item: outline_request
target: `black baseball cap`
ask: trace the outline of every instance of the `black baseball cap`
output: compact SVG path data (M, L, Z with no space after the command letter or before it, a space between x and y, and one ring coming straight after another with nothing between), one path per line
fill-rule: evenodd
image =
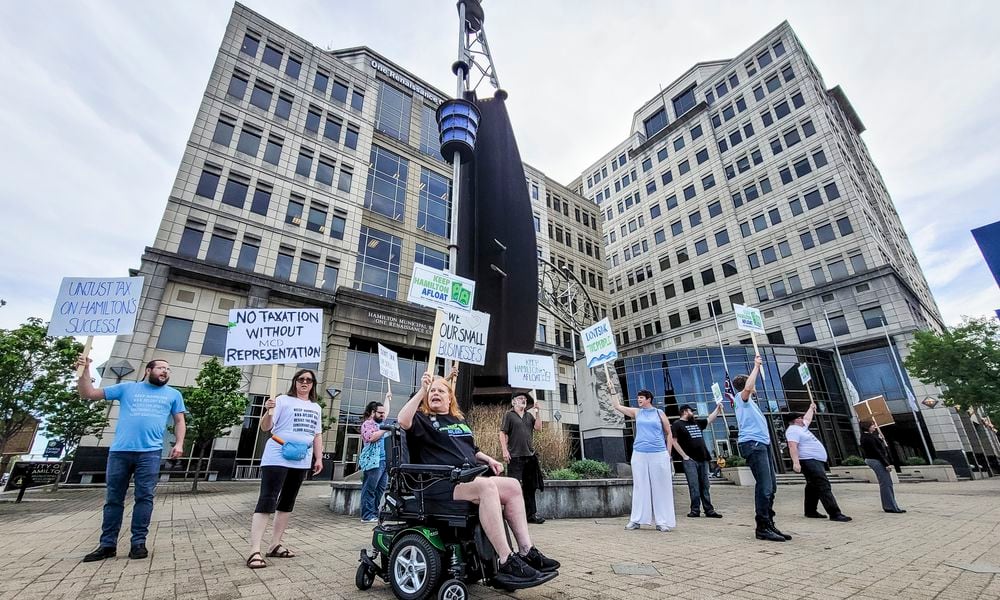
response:
M803 416L803 414L798 412L790 412L784 416L784 421L786 425L790 424L799 418Z
M686 410L690 410L693 412L695 412L693 408L688 404L683 404L685 405L680 405L678 408L678 412L679 414L683 414Z

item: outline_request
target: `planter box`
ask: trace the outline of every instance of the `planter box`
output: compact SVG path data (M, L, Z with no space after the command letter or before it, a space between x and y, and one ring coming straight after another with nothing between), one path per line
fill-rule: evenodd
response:
M722 469L722 477L732 482L738 486L755 486L756 481L750 468L746 466L741 466L737 467L727 467Z
M901 469L903 473L922 477L931 480L953 482L957 482L958 479L953 467L950 465L919 465L917 466L902 466Z
M546 518L584 518L617 517L629 514L631 510L632 486L632 479L597 479L595 480L559 480L545 481L545 491L536 494L538 513ZM331 485L330 510L337 514L360 516L361 498L361 483L354 481L333 481Z
M871 468L866 465L860 466L846 466L830 467L831 474L867 481L869 483L878 483L877 475ZM897 472L893 468L890 472L892 482L895 484L899 483Z

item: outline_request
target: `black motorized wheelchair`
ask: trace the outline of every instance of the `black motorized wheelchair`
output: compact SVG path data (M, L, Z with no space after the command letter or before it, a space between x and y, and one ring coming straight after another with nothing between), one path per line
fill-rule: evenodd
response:
M403 464L401 458L402 432L397 424L381 426L391 434L393 442L388 463L389 473L387 491L372 538L373 553L362 549L355 582L358 589L365 590L371 587L376 576L389 583L396 597L402 600L420 600L431 597L437 591L437 599L464 600L470 597L467 585L482 581L498 589L513 591L514 587L495 580L499 566L499 557L480 526L477 505L471 502L425 498L423 492L436 481L449 480L454 483L469 482L488 470L488 466L468 466L457 468L447 465Z

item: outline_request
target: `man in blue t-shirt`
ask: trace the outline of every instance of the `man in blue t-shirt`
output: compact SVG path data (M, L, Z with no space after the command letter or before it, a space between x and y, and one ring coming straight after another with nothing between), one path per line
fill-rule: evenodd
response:
M120 407L114 442L109 450L106 474L106 501L104 505L102 531L99 547L83 558L83 562L97 561L116 556L118 536L124 512L124 499L128 488L130 476L134 475L135 486L129 559L142 559L149 556L145 544L153 506L153 499L158 478L163 445L163 437L168 416L172 416L176 441L168 456L172 459L182 456L185 432L184 405L180 392L167 385L170 375L170 367L166 360L151 360L145 367L144 381L123 383L104 388L95 388L89 374L90 359L81 356L76 365L84 368L78 382L78 393L85 399L119 401Z
M784 534L777 529L774 523L773 503L777 487L775 473L772 462L769 430L766 419L753 396L755 391L755 382L762 366L762 357L757 353L753 370L747 375L738 375L733 380L733 385L737 393L733 403L739 429L738 440L739 453L746 461L755 479L755 519L756 523L755 536L757 540L782 541L791 540L791 536Z

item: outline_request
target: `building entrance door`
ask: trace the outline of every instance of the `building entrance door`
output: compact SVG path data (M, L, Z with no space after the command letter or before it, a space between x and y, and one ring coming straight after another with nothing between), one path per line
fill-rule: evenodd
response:
M360 435L351 434L345 437L344 456L343 455L344 467L343 474L345 477L357 471L358 468L357 463L362 446Z

